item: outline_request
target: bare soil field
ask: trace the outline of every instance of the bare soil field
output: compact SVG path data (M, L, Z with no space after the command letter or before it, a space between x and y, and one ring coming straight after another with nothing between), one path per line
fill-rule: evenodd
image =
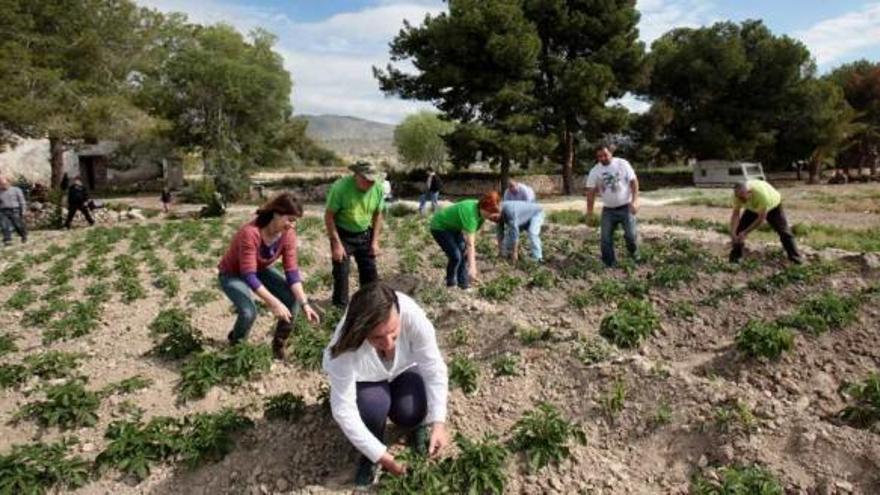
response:
M486 228L479 242L481 281L474 292L442 289L444 258L418 215L390 217L379 266L383 277L422 303L434 323L451 371L450 431L505 451L502 463L471 466L500 475L504 493L701 494L734 478L729 469L754 467L778 480L780 490L741 493L880 494L879 389L876 403L852 387L880 370L880 273L872 255L811 249L804 267L789 267L777 243L752 242L744 264L726 264L726 238L714 232L643 222L643 261L607 271L598 262L598 232L584 225L547 224L544 233L546 263L513 267L495 257L494 234ZM318 356L338 315L328 311L321 329L298 325L287 362L271 362L268 349L273 320L266 311L259 317L246 345L232 352L224 340L235 318L216 282L216 263L246 212L238 210L223 220L149 221L63 233L38 231L27 244L1 251L0 276L0 473L40 479L33 486L80 494L351 493L356 454L330 418ZM301 263L312 299L329 308L329 256L320 219L312 210L298 226ZM545 404L558 414L557 430L583 431L583 445L571 434L556 440L571 453L538 469L529 465L528 456L551 432L525 445L515 440L525 418ZM807 200L788 214L794 223L816 212L818 221L877 228L877 213L826 210ZM726 219L726 211L716 207L659 204L644 208L646 220L655 217ZM430 489L413 478L409 493L458 493L459 489ZM20 450L38 443L58 445L58 452ZM460 441L444 455L454 459L467 451ZM386 481L375 489L380 493L405 493ZM56 466L50 474L25 469L41 465ZM432 481L431 466L412 471Z

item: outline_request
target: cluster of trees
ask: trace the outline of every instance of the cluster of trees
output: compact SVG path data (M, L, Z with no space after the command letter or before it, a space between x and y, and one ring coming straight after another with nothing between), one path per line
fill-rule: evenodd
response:
M876 162L880 101L880 65L864 62L848 65L820 78L808 49L800 41L771 33L761 21L721 22L709 27L675 29L654 42L649 53L638 39L636 0L449 0L449 12L427 17L418 27L406 22L391 44L391 63L384 69L373 68L383 92L433 103L446 121L456 122L455 128L443 136L454 165L468 166L478 151L501 169L503 181L512 165L548 161L560 163L565 192L572 193L574 165L590 146L610 139L626 144L639 163L654 163L709 158L759 160L771 167L788 167L793 161L808 160L814 175L824 161L836 159L839 164L872 165ZM628 93L651 103L649 112L633 115L617 102Z
M289 162L292 154L320 161L331 161L335 158L305 137L306 122L292 117L290 74L284 69L281 56L273 50L275 36L258 28L246 37L228 25L204 26L188 22L183 14L166 14L140 7L130 0L0 0L0 146L12 143L15 136L50 139L53 187L59 187L64 150L72 146L101 139L117 140L126 148L168 157L168 153L193 153L200 157L222 193L234 195L240 184L247 184L245 170L252 166L272 166Z

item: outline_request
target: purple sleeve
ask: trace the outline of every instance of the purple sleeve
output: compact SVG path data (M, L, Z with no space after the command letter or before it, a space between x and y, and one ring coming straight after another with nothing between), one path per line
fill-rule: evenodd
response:
M257 276L255 272L251 272L249 273L245 273L241 275L250 288L254 291L258 290L262 285Z
M293 285L302 281L299 269L294 269L292 270L286 271L286 278L288 285Z

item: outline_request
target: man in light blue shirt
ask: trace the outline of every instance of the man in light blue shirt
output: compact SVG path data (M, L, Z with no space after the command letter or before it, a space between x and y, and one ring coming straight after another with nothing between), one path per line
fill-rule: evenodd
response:
M503 197L503 201L521 201L534 203L537 200L533 189L527 185L516 181L510 178L508 187L505 191Z
M519 235L520 231L526 231L531 245L532 255L535 261L541 262L543 260L542 253L542 245L540 237L541 228L544 220L544 211L540 204L534 202L518 201L503 201L501 207L501 217L498 223L497 237L501 257L510 257L514 264L518 259L518 251Z

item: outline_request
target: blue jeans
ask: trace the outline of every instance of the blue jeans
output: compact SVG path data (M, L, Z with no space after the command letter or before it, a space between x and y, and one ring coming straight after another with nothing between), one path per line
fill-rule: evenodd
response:
M435 211L438 205L439 197L439 191L432 192L428 191L423 193L420 197L419 204L419 213L422 214L426 203L429 201L431 202L431 209L432 213Z
M541 230L544 220L544 213L542 212L533 217L529 222L519 227L518 231L515 232L505 231L501 249L504 256L509 255L515 242L518 238L520 232L526 231L530 242L532 255L536 261L542 261L542 244L540 236Z
M27 229L23 217L23 213L20 208L0 208L0 230L2 230L3 242L7 244L11 243L13 230L20 236L23 242L27 240Z
M256 319L257 313L257 308L253 298L253 291L243 278L236 275L220 273L219 280L221 288L236 308L237 317L230 335L231 340L241 340L246 338ZM299 309L299 305L296 301L284 276L276 268L269 268L257 273L257 277L270 293L282 302L291 312L294 319Z
M637 231L635 215L630 212L628 204L617 208L603 208L601 218L601 238L600 242L601 250L601 257L603 262L606 267L613 267L616 263L616 259L614 251L614 233L618 224L622 224L624 232L624 237L627 249L629 253L634 259L638 259Z
M462 233L457 231L446 231L432 230L431 233L437 243L446 255L448 259L446 274L446 286L451 287L457 285L461 288L465 289L469 287L469 278L466 253L466 245L464 237Z

